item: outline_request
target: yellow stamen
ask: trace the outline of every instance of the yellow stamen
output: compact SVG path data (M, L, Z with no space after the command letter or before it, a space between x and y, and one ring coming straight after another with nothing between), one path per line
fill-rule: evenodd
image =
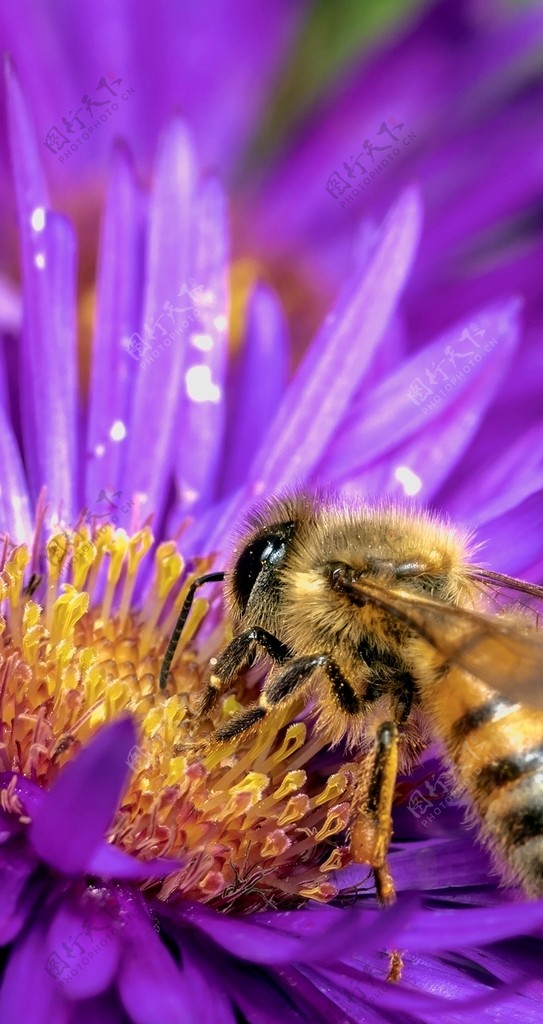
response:
M92 532L83 524L50 537L45 550L47 564L42 587L30 597L23 590L30 557L25 546L10 549L0 574L0 600L7 616L0 619L0 752L4 768L20 771L46 788L101 724L129 711L137 722L140 738L128 757L132 776L108 839L138 858L187 855L187 867L163 881L159 897L199 899L223 909L248 910L271 904L294 905L308 898L330 900L336 890L326 876L346 861L350 774L342 768L325 781L312 770L312 761L325 744L317 733L308 738L308 725L291 721L301 707L277 708L255 728L228 743L213 742L214 731L256 696L240 689L223 697L209 719L196 718L195 708L209 675L208 662L229 636L223 623L206 632L205 643L198 640L209 602L196 599L176 655L167 692L159 691L158 676L169 634L193 578L210 567L210 559L200 559L193 574L186 574L184 560L171 541L154 549L154 575L141 608L133 606L142 567L151 556L153 538L148 526L131 536L108 525ZM15 809L15 802L3 790L0 799Z

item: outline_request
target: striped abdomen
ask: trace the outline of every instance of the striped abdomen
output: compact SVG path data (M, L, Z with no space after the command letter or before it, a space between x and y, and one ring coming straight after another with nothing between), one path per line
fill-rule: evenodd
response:
M494 853L502 874L519 880L529 896L543 897L543 713L509 701L458 669L451 669L439 683L425 684L421 687L424 707L431 719L437 735L444 743L458 783L479 818L482 835Z

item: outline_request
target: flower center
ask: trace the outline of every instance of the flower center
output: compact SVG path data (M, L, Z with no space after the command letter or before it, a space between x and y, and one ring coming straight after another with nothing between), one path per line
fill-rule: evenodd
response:
M139 739L129 756L131 778L108 839L139 858L190 856L187 867L164 880L158 894L163 899L179 896L209 902L221 909L252 910L267 905L296 905L307 897L325 901L337 894L329 875L349 859L344 837L349 823L351 770L340 763L337 771L318 769L323 739L282 709L234 741L214 743L213 731L249 701L241 682L236 696L228 695L208 719L195 715L196 701L203 691L208 660L225 641L226 627L218 611L197 597L174 660L168 694L159 690L158 679L165 646L192 580L210 565L202 558L190 573L173 541L156 546L152 563L153 536L147 526L131 536L108 525L92 532L84 525L49 538L44 555L43 579L29 575L30 554L26 546L13 547L3 560L0 585L0 721L0 763L4 771L18 771L45 788L101 724L128 710L138 723Z

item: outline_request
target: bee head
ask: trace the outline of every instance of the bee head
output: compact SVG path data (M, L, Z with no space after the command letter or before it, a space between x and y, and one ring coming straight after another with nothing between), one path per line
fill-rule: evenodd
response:
M241 619L249 609L252 615L252 622L264 625L264 621L273 611L279 595L281 585L280 572L288 553L297 525L296 521L289 521L269 525L251 537L240 549L228 578L227 585L231 607L236 618Z

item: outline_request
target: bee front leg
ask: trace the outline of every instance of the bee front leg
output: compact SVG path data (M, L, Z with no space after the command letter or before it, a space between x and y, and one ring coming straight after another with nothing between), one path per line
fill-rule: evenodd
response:
M394 884L386 859L392 832L392 821L391 812L397 774L398 754L398 731L394 722L388 721L381 724L377 732L374 756L368 783L367 769L363 769L365 778L361 779L360 786L363 795L360 803L355 799L355 817L351 835L351 852L355 861L368 864L373 868L378 899L386 906L395 900Z
M217 658L212 658L210 664L212 671L209 677L207 688L200 702L197 715L205 715L209 713L216 703L218 698L231 684L244 668L248 668L253 662L256 652L256 647L260 646L277 664L282 664L289 658L291 653L289 648L271 633L260 627L253 627L236 636L232 640Z

